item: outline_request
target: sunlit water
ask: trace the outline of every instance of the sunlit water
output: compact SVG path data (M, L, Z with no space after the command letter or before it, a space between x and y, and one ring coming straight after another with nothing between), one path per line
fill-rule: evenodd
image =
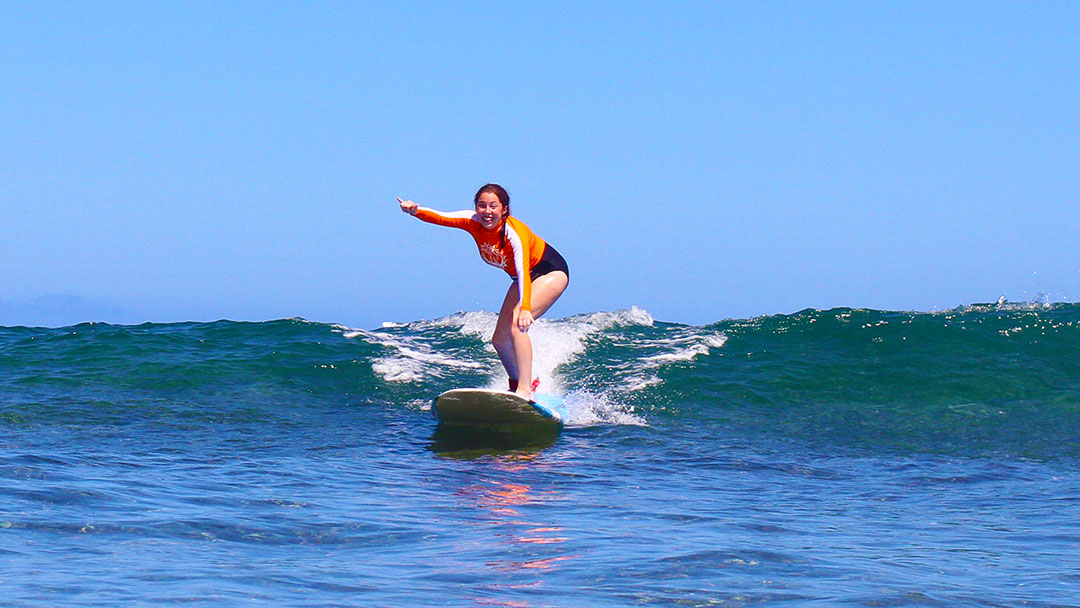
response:
M487 343L495 315L477 312L368 331L299 321L0 329L0 605L9 606L639 606L1080 606L1080 378L1080 306L976 306L931 315L838 309L690 327L660 323L639 309L542 322L533 331L543 389L566 396L572 421L559 435L519 444L491 441L483 433L449 434L430 416L430 398L454 386L501 386L497 360Z

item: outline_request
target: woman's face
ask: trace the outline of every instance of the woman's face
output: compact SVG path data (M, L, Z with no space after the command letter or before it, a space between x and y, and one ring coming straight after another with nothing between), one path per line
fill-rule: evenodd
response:
M484 192L479 195L476 201L475 207L477 218L483 227L490 230L498 227L505 216L506 212L505 206L501 202L496 194L492 192Z

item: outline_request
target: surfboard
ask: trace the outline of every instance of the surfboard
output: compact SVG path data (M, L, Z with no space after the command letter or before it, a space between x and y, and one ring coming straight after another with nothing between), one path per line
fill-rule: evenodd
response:
M559 396L535 393L532 402L510 391L475 388L462 388L447 391L441 394L434 400L432 411L440 422L448 424L485 426L498 425L553 425L562 426L568 418L568 410Z

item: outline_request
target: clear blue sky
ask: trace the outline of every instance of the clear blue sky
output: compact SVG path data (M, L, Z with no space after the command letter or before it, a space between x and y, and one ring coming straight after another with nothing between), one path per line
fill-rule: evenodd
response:
M482 262L466 233L424 224L399 212L396 195L444 210L468 208L476 188L491 180L510 190L514 212L569 259L573 281L552 316L640 306L661 320L700 324L728 318L839 306L931 310L998 298L1077 300L1080 287L1080 2L590 2L544 3L25 2L4 3L0 24L0 324L33 323L51 310L56 318L123 322L301 317L364 327L479 309L497 310L508 278Z

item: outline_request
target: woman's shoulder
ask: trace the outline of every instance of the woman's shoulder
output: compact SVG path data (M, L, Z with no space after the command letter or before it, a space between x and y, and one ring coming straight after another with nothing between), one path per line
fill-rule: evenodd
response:
M507 216L507 223L511 226L517 229L523 229L531 231L527 224L515 216Z

